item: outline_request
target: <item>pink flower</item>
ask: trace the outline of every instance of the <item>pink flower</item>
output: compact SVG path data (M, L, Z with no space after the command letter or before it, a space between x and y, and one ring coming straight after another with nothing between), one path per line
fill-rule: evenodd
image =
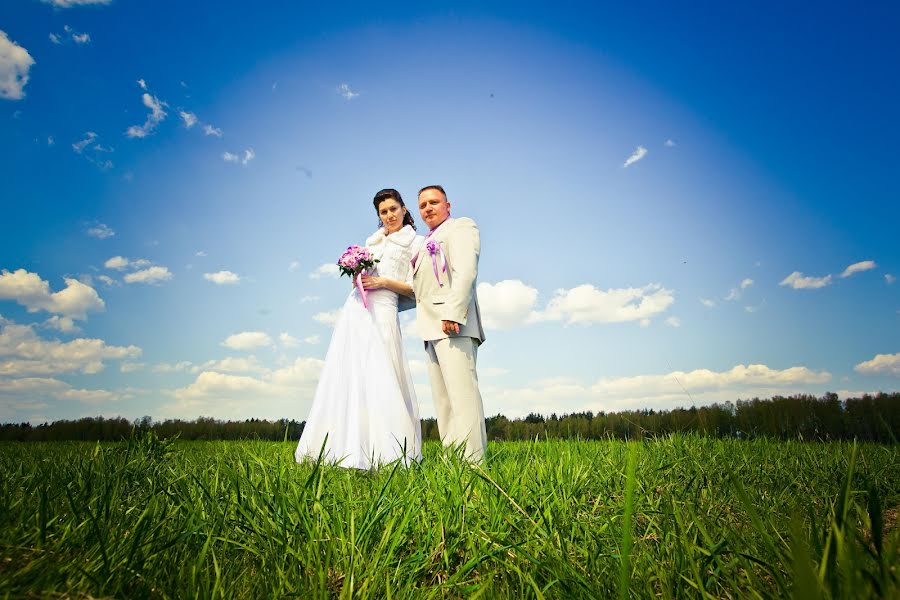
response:
M353 245L348 247L339 259L337 263L342 275L347 275L353 278L362 271L372 269L379 260L374 259L367 248L356 245Z

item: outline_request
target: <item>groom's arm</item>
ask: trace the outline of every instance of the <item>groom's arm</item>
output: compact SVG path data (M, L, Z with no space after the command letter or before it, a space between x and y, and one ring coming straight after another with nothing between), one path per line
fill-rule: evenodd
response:
M480 251L480 233L474 221L467 218L459 218L448 238L447 248L449 267L451 271L451 287L444 308L443 319L461 324L466 322L468 316L467 311L475 292L475 283L477 278L478 262Z

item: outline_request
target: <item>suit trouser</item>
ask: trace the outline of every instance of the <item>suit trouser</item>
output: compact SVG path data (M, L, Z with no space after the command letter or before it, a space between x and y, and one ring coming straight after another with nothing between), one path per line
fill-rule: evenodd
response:
M471 337L454 337L426 342L425 346L428 359L428 368L439 431L444 445L454 445L465 442L465 453L467 458L481 461L487 443L482 399L479 390L476 370L477 342Z

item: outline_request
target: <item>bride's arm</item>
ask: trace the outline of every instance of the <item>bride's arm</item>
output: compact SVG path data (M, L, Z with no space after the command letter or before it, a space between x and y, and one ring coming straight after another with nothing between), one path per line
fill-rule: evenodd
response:
M363 275L362 280L363 287L367 290L386 289L390 290L398 294L410 297L414 296L413 288L405 282L384 277Z
M410 261L412 257L418 254L424 242L423 236L417 236L411 244L405 251L400 254L399 263L404 266L403 272L390 272L390 274L397 276L405 275L405 281L388 277L376 276L369 276L363 275L362 280L363 286L366 290L387 289L396 293L413 299L415 295L412 285L413 277Z

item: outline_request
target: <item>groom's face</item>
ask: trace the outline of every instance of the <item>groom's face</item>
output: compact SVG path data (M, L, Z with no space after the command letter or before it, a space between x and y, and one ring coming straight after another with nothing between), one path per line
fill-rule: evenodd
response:
M432 229L444 222L450 216L450 204L442 192L436 189L427 189L421 192L418 199L420 214L424 222Z

